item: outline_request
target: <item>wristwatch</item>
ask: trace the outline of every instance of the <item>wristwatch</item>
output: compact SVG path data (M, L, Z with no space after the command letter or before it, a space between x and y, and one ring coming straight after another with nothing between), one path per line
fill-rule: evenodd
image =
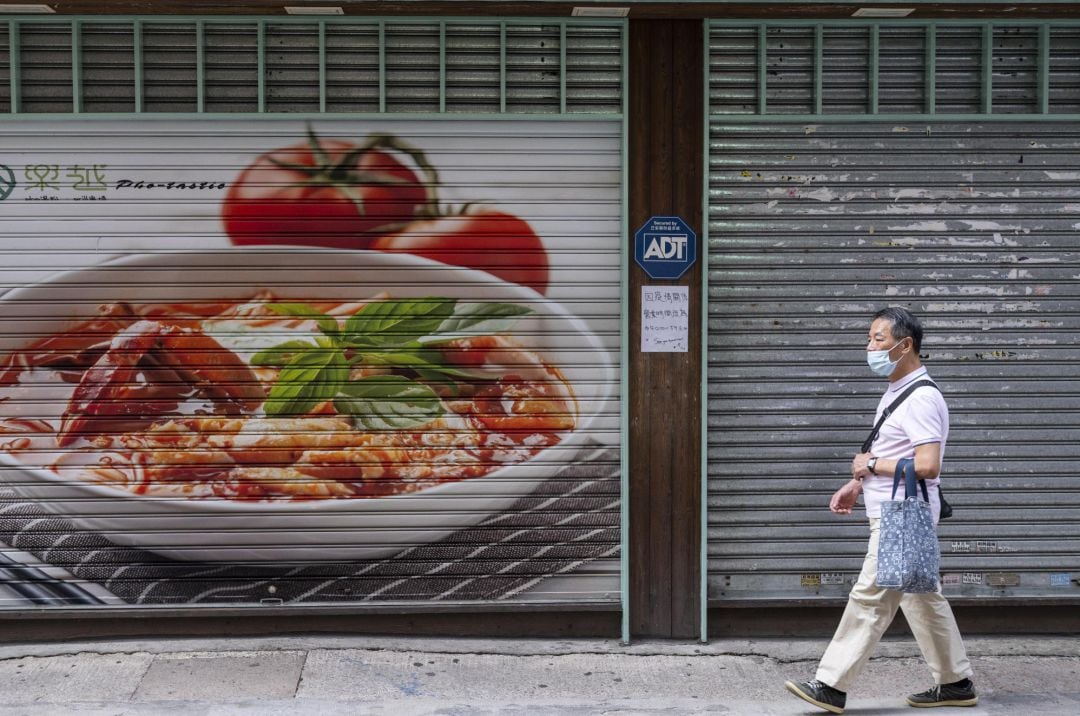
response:
M877 461L879 457L873 456L869 458L867 463L867 467L872 474L876 474L875 470Z

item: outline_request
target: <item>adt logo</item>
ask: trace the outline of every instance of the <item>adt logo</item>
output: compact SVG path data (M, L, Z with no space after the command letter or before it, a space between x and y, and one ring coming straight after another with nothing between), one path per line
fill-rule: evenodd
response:
M678 279L696 262L696 235L680 217L651 217L635 234L635 259L652 279Z
M647 260L654 259L660 261L684 261L688 236L684 235L669 236L646 232L645 237L646 246L643 259Z

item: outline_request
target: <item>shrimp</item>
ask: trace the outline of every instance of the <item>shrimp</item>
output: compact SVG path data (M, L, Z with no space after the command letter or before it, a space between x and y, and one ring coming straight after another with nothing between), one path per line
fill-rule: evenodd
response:
M118 333L98 360L83 375L62 418L56 444L61 447L71 444L88 428L95 418L123 415L142 415L148 412L163 412L156 404L131 399L139 388L136 379L144 360L160 367L193 386L212 400L226 402L238 409L253 410L265 400L264 389L250 369L239 357L199 330L148 320L139 320Z

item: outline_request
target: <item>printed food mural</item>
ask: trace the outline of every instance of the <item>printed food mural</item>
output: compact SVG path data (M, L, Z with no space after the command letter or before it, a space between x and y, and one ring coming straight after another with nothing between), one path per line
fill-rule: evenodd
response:
M620 127L604 122L268 122L260 126L208 121L176 123L14 124L1 132L0 173L12 175L0 212L5 228L0 341L0 605L288 603L439 600L617 601L619 580L619 407Z

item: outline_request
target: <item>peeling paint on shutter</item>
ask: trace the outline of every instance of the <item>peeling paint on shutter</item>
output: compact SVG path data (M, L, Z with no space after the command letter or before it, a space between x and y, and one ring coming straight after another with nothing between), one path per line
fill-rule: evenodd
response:
M844 597L860 568L867 532L861 512L842 518L828 513L828 497L848 476L848 465L869 429L883 385L864 365L867 322L876 309L892 304L908 307L924 321L924 362L941 386L951 410L951 427L942 481L957 516L939 525L945 593L987 603L1002 598L1075 598L1080 595L1080 447L1080 344L1076 337L1080 322L1080 134L1073 123L1011 124L886 123L740 124L729 121L712 125L710 153L708 541L708 597L715 606L764 599L786 603Z

